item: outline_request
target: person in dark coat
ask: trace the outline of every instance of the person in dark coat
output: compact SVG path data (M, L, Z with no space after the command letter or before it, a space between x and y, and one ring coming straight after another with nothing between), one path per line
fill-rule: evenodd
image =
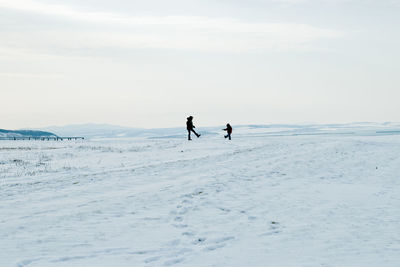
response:
M229 123L227 124L225 129L222 130L227 131L227 135L223 136L226 138L229 138L230 141L231 139L232 128L230 124Z
M194 130L195 126L193 124L193 116L189 116L187 119L186 125L187 125L188 136L188 140L192 140L191 137L191 132L193 132L199 139L200 135L201 134L196 133Z

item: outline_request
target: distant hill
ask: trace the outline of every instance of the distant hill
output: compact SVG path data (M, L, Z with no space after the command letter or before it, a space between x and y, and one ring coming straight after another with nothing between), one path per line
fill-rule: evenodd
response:
M54 126L43 128L42 130L53 132L60 136L81 136L87 138L128 138L132 137L155 138L171 138L175 137L180 138L185 138L187 135L186 127L185 123L182 127L168 128L149 129L139 128L133 128L114 125L102 124L80 124L78 125ZM221 127L199 127L200 131L203 136L208 135L215 135L216 131L220 131Z
M53 132L60 136L82 136L88 138L102 138L125 137L130 137L137 136L143 129L132 128L113 125L103 124L73 124L75 125L57 126L52 126L41 129L43 130Z
M53 133L45 131L29 130L10 130L0 129L0 138L8 138L19 137L17 138L24 137L57 137L57 135Z
M338 124L281 124L259 125L255 124L243 125L236 125L232 123L233 129L233 134L234 138L242 136L248 137L271 136L319 135L400 135L400 123L391 123L355 122L356 123ZM180 138L185 139L187 136L186 126L184 123L182 127L168 128L158 128L154 129L134 128L104 124L81 124L79 125L53 126L39 129L47 133L60 136L81 136L87 138L129 138L133 137L146 138ZM197 125L196 129L203 137L208 136L221 137L226 133L222 130L226 125L210 127L205 127L201 125Z

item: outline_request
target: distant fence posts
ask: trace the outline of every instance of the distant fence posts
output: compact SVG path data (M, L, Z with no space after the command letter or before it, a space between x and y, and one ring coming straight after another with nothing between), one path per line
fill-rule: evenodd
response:
M53 141L74 140L83 140L86 138L82 137L61 137L55 136L57 137L0 137L0 140L15 140L13 141L22 140L32 140L51 141L55 140Z

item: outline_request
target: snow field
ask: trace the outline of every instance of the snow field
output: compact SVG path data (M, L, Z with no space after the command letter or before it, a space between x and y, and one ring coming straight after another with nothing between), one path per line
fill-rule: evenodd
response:
M87 141L59 142L5 141L0 143L0 266L278 266L398 266L400 262L400 136L305 136L247 137L242 135L229 142L220 137L200 138L189 142L177 138L154 139L103 139Z

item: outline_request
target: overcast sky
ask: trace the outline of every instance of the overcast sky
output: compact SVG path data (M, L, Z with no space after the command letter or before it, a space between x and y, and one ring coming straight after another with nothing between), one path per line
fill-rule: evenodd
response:
M193 115L196 126L232 124L305 123L340 123L360 121L400 121L400 0L140 0L0 0L0 128L12 129L83 123L106 123L127 126L153 128L185 125L186 116Z

